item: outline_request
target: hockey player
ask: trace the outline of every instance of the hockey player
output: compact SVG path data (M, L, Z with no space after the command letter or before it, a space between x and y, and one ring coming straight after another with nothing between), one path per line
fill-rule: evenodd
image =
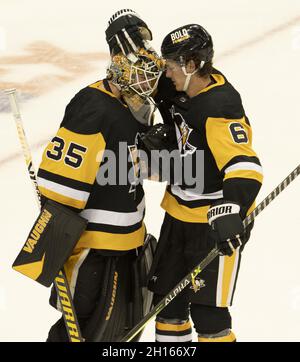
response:
M160 79L155 99L166 125L156 124L143 138L144 143L149 150L170 150L177 148L181 155L183 172L190 175L195 173L198 166L202 172L201 177L195 180L194 185L175 182L167 187L162 206L166 212L156 253L152 268L152 276L149 287L155 294L155 304L161 300L165 295L217 245L220 250L220 257L216 259L194 280L190 289L184 289L158 316L156 322L156 340L161 342L190 341L192 337L189 316L191 315L200 342L228 342L235 341L235 336L231 328L231 318L228 308L232 303L241 257L241 252L250 235L250 228L244 231L242 223L243 218L254 209L255 199L260 189L263 177L260 162L252 147L252 133L249 121L245 114L240 96L224 75L212 67L214 53L212 39L204 28L196 24L191 24L176 29L167 35L162 44L162 54L166 61L166 72ZM114 28L114 35L107 40L111 47L121 45L125 53L133 47L142 47L146 38L139 28L130 22L130 17ZM129 43L123 33L127 28L131 38ZM197 159L197 152L202 151L203 158ZM171 174L169 180L175 179Z
M87 227L81 236L72 254L64 266L74 302L75 308L83 336L86 341L115 341L121 338L126 328L131 328L143 315L136 315L136 310L140 308L136 288L133 284L132 266L137 258L138 251L144 243L145 235L145 226L143 222L145 209L144 192L141 184L137 182L139 172L137 143L140 133L145 131L147 123L151 121L151 113L138 112L147 102L147 96L153 92L159 78L161 62L159 58L141 48L136 52L132 52L128 57L120 52L111 52L111 63L108 69L107 77L88 86L77 93L68 105L58 132L45 149L38 173L38 185L44 200L51 199L78 213L88 221ZM62 317L49 331L48 341L67 341L68 337ZM53 291L49 302L58 309L56 292Z
M156 98L165 121L170 127L170 132L175 132L186 173L195 173L195 168L201 167L203 179L199 188L199 178L192 186L184 183L168 185L161 205L166 212L153 265L150 289L155 293L154 304L161 300L175 285L217 245L221 253L193 282L191 288L185 290L156 317L156 341L183 342L192 340L190 316L198 333L198 342L234 342L236 338L232 330L229 308L232 304L240 263L242 250L250 235L250 229L244 231L242 221L252 210L263 179L261 164L252 147L252 131L239 94L222 73L213 68L212 64L214 52L212 38L204 28L196 24L189 24L176 29L168 34L164 39L161 47L162 55L166 62L166 78L162 77ZM144 139L148 145L157 144L167 133L161 134L161 127L156 127ZM203 151L202 166L196 156L199 150ZM189 157L191 162L186 162Z

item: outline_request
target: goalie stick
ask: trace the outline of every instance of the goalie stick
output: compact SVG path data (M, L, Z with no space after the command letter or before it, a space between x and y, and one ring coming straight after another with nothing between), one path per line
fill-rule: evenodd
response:
M60 304L66 328L70 342L82 342L84 341L82 337L78 321L72 299L72 296L64 270L62 269L54 281L54 285L56 289ZM29 146L25 135L20 112L16 96L16 89L9 89L4 91L9 97L11 108L17 129L19 138L22 148L30 178L32 182L39 208L41 208L41 195L39 190L35 171ZM65 293L61 293L62 290Z
M133 329L129 331L127 335L120 342L128 342L132 340L146 325L150 321L168 305L185 287L219 255L219 250L215 247L207 256L168 293ZM300 163L268 196L243 220L244 228L254 221L257 215L261 213L291 182L300 174Z

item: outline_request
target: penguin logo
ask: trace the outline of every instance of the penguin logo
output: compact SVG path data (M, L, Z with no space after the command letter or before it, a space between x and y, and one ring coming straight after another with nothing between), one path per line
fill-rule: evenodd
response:
M193 130L187 123L181 114L176 112L174 106L172 106L171 111L172 117L175 123L176 134L177 138L178 145L182 155L184 157L189 154L193 154L196 150L197 148L190 143L189 140L190 136L193 131Z

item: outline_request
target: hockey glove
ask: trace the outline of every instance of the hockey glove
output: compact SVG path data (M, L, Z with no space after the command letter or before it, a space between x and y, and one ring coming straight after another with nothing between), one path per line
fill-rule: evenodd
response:
M142 142L149 151L155 150L159 151L164 150L172 151L178 147L176 139L175 129L169 125L160 123L151 127L150 130L141 137Z
M236 203L228 201L223 200L216 203L211 206L209 210L207 215L210 228L209 237L216 243L216 247L219 249L221 254L231 256L236 248L243 246L245 240L244 235L245 232L242 220L240 216L240 206Z

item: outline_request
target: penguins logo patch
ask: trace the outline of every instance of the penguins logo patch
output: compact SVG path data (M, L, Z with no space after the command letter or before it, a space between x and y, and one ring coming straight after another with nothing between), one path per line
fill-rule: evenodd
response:
M196 277L192 282L192 286L191 284L190 289L194 290L195 293L197 293L200 289L205 287L206 286L205 281L206 280L201 279Z

